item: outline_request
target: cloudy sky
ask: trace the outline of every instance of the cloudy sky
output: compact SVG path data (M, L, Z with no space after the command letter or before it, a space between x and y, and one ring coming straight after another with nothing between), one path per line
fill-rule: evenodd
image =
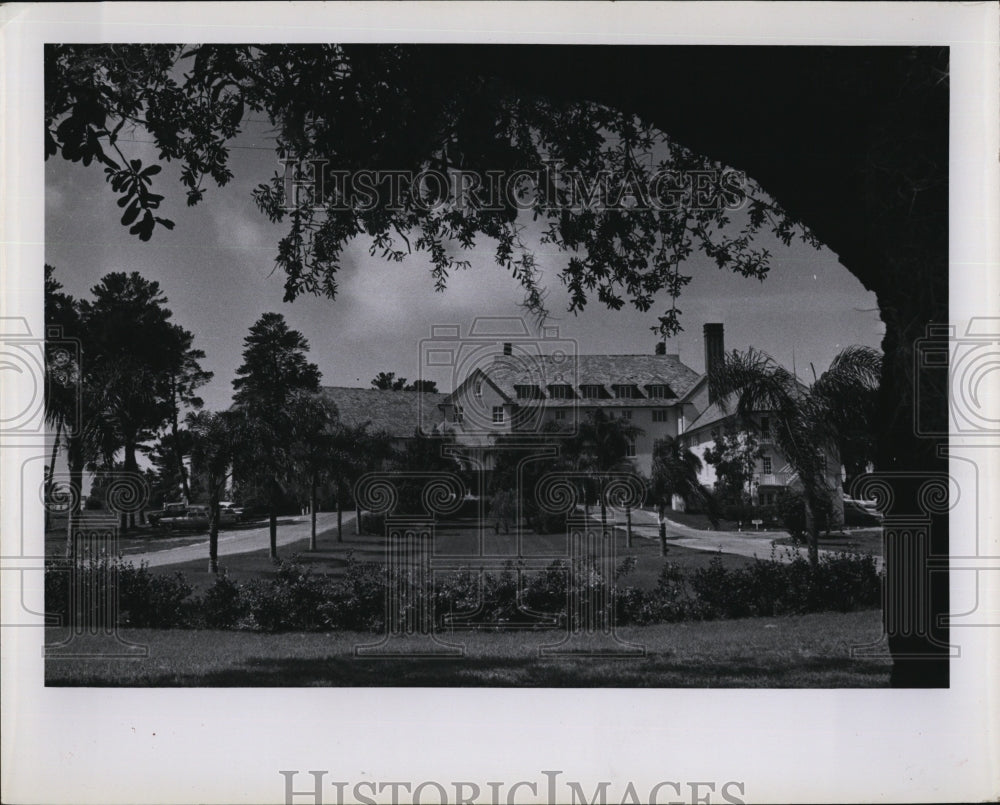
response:
M435 293L427 259L418 254L397 265L369 255L364 241L351 244L338 279L341 290L336 300L306 296L283 304L283 275L275 269L274 259L285 225L273 225L255 208L250 190L279 169L266 128L258 124L236 142L231 165L236 177L225 189L211 186L200 206L187 208L176 165L166 165L153 189L167 196L162 213L177 223L173 232L158 228L150 242L142 243L119 224L120 212L99 168L85 168L54 157L46 163L46 262L53 264L67 291L81 298L108 271L135 271L162 284L176 321L194 332L215 378L202 394L210 408L227 407L248 327L264 312L277 311L306 336L325 385L364 386L381 370L410 378L420 377L419 344L436 324L459 324L464 334L477 316L521 316L522 292L517 282L494 264L489 240L468 255L473 268L453 275L445 292ZM678 300L684 332L675 341L682 360L697 371L703 371L702 324L723 321L727 348L760 347L791 369L793 353L800 378L811 379L810 362L820 373L840 349L851 344L879 345L883 331L874 299L826 248L819 250L798 242L787 247L767 237L760 242L773 252L771 275L763 282L738 277L697 256L687 265L694 278ZM628 309L608 311L595 300L579 316L565 312L568 296L556 276L567 256L541 246L536 253L553 315L546 325L559 327L559 337L575 340L581 353L649 353L656 340L650 329L670 303L666 294L648 314ZM127 155L150 163L156 155L141 134L121 144ZM446 392L454 384L446 371L424 372Z

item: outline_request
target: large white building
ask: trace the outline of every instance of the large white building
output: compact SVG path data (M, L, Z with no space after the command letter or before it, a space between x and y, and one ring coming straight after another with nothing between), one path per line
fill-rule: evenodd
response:
M519 355L515 345L504 344L492 363L472 371L441 403L442 421L440 430L450 432L473 455L479 450L478 464L489 470L491 447L499 436L529 437L542 432L550 422L569 433L593 411L601 408L608 416L624 420L640 429L627 454L639 471L647 475L651 469L653 442L668 435L676 438L684 429L684 420L698 414L687 400L701 377L674 355Z
M704 325L705 374L697 373L660 345L653 355L581 355L521 353L517 344L499 342L493 361L476 367L437 405L442 415L435 431L452 433L470 464L488 471L492 466L492 453L499 436L522 437L527 441L553 423L569 434L593 411L600 409L608 416L623 419L640 430L627 453L638 473L650 475L654 442L667 436L676 437L701 458L725 427L737 426L734 404L725 406L710 397L707 373L725 359L723 324L712 323ZM795 484L796 475L770 437L771 414L762 411L757 420L758 438L763 449L751 486L756 503L771 503L778 489ZM839 491L840 465L832 459L828 462L830 489ZM711 488L715 482L714 468L705 463L699 480Z

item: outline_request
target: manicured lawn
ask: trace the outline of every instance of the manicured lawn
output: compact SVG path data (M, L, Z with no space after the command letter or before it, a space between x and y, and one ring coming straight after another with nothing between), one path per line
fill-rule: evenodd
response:
M375 659L354 657L354 646L376 642L378 635L346 632L268 634L228 631L128 630L122 637L149 646L148 659L47 659L45 684L87 686L272 686L277 687L340 686L619 687L763 687L800 688L886 687L889 674L889 661L853 659L849 647L880 640L880 613L867 611L621 628L619 638L646 646L646 656L614 659L592 657L538 658L538 647L558 639L559 632L457 632L443 638L465 646L465 657L454 659ZM50 629L49 642L58 640L60 630Z
M307 537L279 548L279 556L285 560L293 559L320 575L342 576L350 555L357 561L386 562L385 538L355 534L352 523L343 529L343 542L338 542L336 528L317 534L318 551L310 551ZM488 527L481 536L473 520L439 524L433 557L476 569L489 562L518 561L517 542L514 534L496 534ZM654 587L665 560L659 556L658 541L634 536L632 549L626 548L625 533L618 528L616 532L616 558L618 564L628 555L637 559L635 570L621 581L626 585L647 588ZM237 581L274 576L275 568L266 549L252 552L221 557L220 563L227 575ZM539 535L529 532L523 538L522 553L525 560L546 564L567 553L566 534ZM706 566L714 557L719 557L727 568L744 566L754 560L745 557L699 551L670 544L666 560L688 570ZM181 572L197 592L214 584L214 576L207 571L207 548L206 559L152 569L157 573ZM467 558L479 555L480 537L482 541L484 559Z
M147 524L130 529L128 536L117 536L117 552L127 557L132 554L185 546L207 540L207 531L173 530L155 527ZM47 556L60 557L64 555L66 550L67 526L65 516L56 514L51 517L45 536L45 551ZM267 521L257 521L223 526L219 534L226 534L236 531L262 527ZM107 516L107 513L99 512L100 515Z

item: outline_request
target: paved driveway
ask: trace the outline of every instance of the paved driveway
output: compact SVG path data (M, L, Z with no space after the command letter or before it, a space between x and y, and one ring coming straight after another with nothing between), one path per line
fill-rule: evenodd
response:
M669 543L696 550L725 553L764 559L771 559L773 540L787 538L788 534L783 531L747 531L737 532L694 529L666 518ZM633 533L643 538L658 539L657 513L643 510L634 510L632 514ZM808 548L777 544L774 548L774 559L790 563L796 553L808 559ZM819 549L819 555L839 553L825 549ZM877 567L881 569L882 557L876 557Z
M135 563L145 562L151 567L156 567L208 559L208 538L206 533L204 541L179 547L126 555L126 560ZM219 557L269 548L269 530L266 524L261 527L236 531L221 531L219 537ZM310 516L280 517L277 532L277 543L279 547L309 537L310 533ZM326 512L317 514L317 534L336 526L336 512ZM343 518L344 527L353 526L354 514L345 512Z

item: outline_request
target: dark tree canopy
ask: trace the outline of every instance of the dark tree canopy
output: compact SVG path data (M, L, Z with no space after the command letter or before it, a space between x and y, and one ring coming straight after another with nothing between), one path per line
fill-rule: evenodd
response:
M648 311L661 290L675 298L690 279L682 264L699 249L721 266L758 279L767 275L769 253L754 242L754 234L769 228L787 243L796 235L816 241L753 184L745 208L734 215L730 207L743 205L743 176L731 174L728 196L711 177L697 200L689 187L654 183L654 176L720 171L725 166L674 141L627 109L581 97L565 97L532 91L504 66L511 49L484 48L473 62L480 70L442 69L469 54L456 49L400 45L254 46L71 46L51 46L47 52L46 155L102 165L123 210L122 223L144 240L169 222L155 214L163 195L151 191L159 165L145 166L122 151L120 131L140 126L157 142L160 160L178 160L189 205L205 196L204 178L228 183L230 145L251 112L265 115L277 130L276 159L329 160L329 168L345 172L436 172L453 180L460 174L502 175L503 192L464 192L453 181L444 191L387 179L374 183L365 203L330 192L325 199L288 197L283 174L262 183L254 194L259 208L274 221L287 221L289 232L278 245L277 264L286 274L286 301L304 293L337 295L337 273L346 243L367 237L371 253L397 262L416 250L428 254L436 287L445 288L449 274L470 264L461 254L488 239L497 262L524 286L526 306L541 314L546 308L531 239L525 236L526 217L534 217L541 243L566 254L559 277L570 293L570 310L581 310L593 296L614 310L627 303ZM676 305L670 306L663 323L665 333L678 329ZM560 49L541 50L547 59Z

